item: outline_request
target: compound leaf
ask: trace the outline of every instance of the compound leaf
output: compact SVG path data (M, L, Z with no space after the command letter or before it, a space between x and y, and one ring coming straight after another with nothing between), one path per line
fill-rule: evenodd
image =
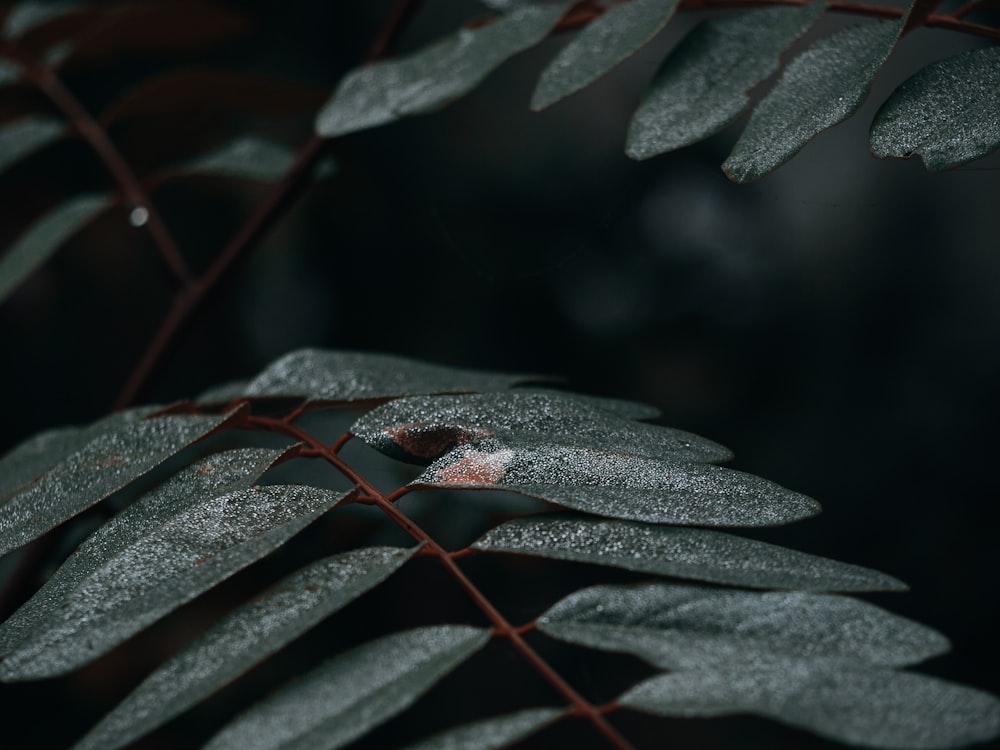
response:
M218 496L200 497L198 502L164 520L130 545L114 549L110 557L100 559L88 549L85 556L98 563L96 567L73 564L64 581L38 593L39 602L28 609L24 617L12 616L12 630L21 637L0 660L0 678L7 681L41 678L61 674L88 663L168 613L280 546L346 496L317 488L297 486L266 486L234 491ZM91 541L92 545L114 545L114 526L110 531ZM189 484L193 481L189 471L182 475Z
M29 227L0 258L0 303L8 296L29 276L60 248L66 240L111 205L112 199L107 193L79 195L59 205Z
M593 586L567 596L538 618L538 628L551 637L597 649L630 653L662 669L693 670L724 666L734 658L764 660L774 656L805 657L837 657L886 666L902 666L916 663L949 650L948 641L936 631L856 599L835 595L798 592L753 592L674 584L658 583L634 586Z
M75 746L73 750L115 750L146 734L199 702L333 613L383 581L409 559L417 548L370 547L340 554L317 561L294 573L221 620L189 646L157 669Z
M508 392L410 398L393 401L365 414L351 428L353 433L377 449L402 460L422 462L439 457L456 446L491 437L517 441L523 440L597 448L639 456L668 458L679 461L726 461L733 457L731 452L718 444L687 432L638 422L623 417L603 403L556 392L512 391Z
M24 471L34 471L41 465L37 450L46 443L46 439L23 451L18 462L32 456L30 463L18 469L16 490L0 500L0 555L22 545L78 514L127 485L195 441L207 435L226 420L226 416L198 416L180 415L141 419L149 411L131 411L100 422L95 426L100 432L87 431L88 442L63 458L49 470L29 482L23 482ZM57 441L60 450L78 447L71 433L58 434L47 439Z
M683 671L651 678L630 689L617 701L623 706L662 716L679 717L714 716L750 712L806 729L834 740L867 747L924 749L961 747L1000 735L1000 701L984 692L923 675L864 665L855 661L826 659L802 660L775 658L762 663L745 662L695 671Z
M365 66L347 74L331 98L318 114L315 126L317 133L325 137L333 137L385 124L407 115L423 113L441 106L473 89L494 69L510 57L537 44L546 37L571 4L564 2L551 5L518 7L489 24L475 29L464 28L445 39L413 55Z
M452 489L499 489L541 499L572 509L606 517L660 523L688 525L760 526L786 523L816 514L820 507L815 501L756 476L707 464L655 459L563 445L505 443L491 438L457 448L431 464L410 486Z
M253 179L267 181L275 179L283 175L294 159L295 153L286 145L252 136L238 138L214 150L169 169L169 174L216 176Z
M493 750L507 746L529 736L564 714L563 710L552 708L538 708L522 710L511 714L491 718L464 725L438 734L426 740L407 746L402 750Z
M678 4L678 0L631 0L611 7L581 31L556 57L543 72L532 97L531 108L537 111L543 109L592 83L651 41L671 18Z
M386 399L415 394L436 393L453 393L503 389L527 379L524 375L485 373L422 363L400 357L372 353L303 349L289 353L272 363L246 385L241 395L248 397L301 397L315 401L346 402ZM236 389L229 389L224 392L227 400L234 397Z
M511 552L615 567L639 572L739 586L817 591L859 591L902 590L907 587L896 579L877 571L816 556L758 541L710 530L661 526L563 513L547 513L511 520L490 531L472 545L476 549L495 552Z
M877 21L845 29L817 42L790 62L774 87L755 108L746 127L723 166L724 171L731 180L742 183L758 179L787 161L817 134L845 120L859 108L869 91L875 76L895 46L906 20L905 16L897 21Z
M687 35L663 63L630 123L625 152L632 158L641 160L698 142L721 130L735 120L749 104L748 91L777 70L780 54L815 23L825 8L824 3L812 3L801 7L777 7L754 10L731 17L703 22Z
M905 158L919 153L929 171L948 169L984 156L1000 147L1000 66L1000 46L970 51L929 65L902 84L880 108L874 119L870 134L871 153L880 158L891 156Z
M65 124L56 118L32 116L6 123L0 127L0 171L6 169L17 161L59 139L65 131Z
M484 646L489 639L489 631L467 626L439 626L420 628L390 635L365 644L333 659L236 718L209 742L204 750L267 750L279 748L339 748L405 709L443 677Z

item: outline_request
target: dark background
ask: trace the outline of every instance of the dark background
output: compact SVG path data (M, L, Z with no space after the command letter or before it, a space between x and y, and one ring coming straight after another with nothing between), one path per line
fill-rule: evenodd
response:
M943 31L916 31L887 64L867 105L849 122L817 137L792 162L752 186L733 186L718 169L740 130L736 127L695 147L637 164L622 154L628 119L663 54L696 19L685 13L654 43L598 84L538 115L527 110L534 79L566 38L553 39L507 64L475 92L437 113L339 139L330 146L340 171L311 189L237 267L179 340L141 400L163 403L251 373L292 348L314 346L384 351L452 365L559 374L576 390L645 401L662 409L664 423L706 435L736 451L734 465L820 499L826 512L809 522L753 535L811 552L878 568L909 582L913 591L876 601L946 632L955 650L921 668L928 672L997 692L996 425L1000 410L1000 197L997 156L946 173L929 175L919 162L878 162L866 152L867 125L892 88L925 63L982 43ZM170 285L147 239L128 225L124 209L84 232L0 308L5 410L0 449L46 427L95 419L106 412L169 303ZM187 49L182 65L214 65L307 83L279 117L198 109L126 119L110 132L140 172L238 133L264 133L297 147L308 138L314 106L363 55L389 3L255 3L240 4L252 22L247 34L218 49ZM225 180L173 182L153 195L194 266L203 267L251 210L264 188ZM83 146L69 142L28 160L0 176L1 237L6 245L40 210L72 192L107 185L106 175ZM631 717L648 746L803 747L826 743L756 720L657 723ZM67 82L94 114L147 76L178 64L178 58L129 54L110 64L68 71ZM475 2L429 2L399 43L402 51L415 49L484 11ZM21 89L0 93L0 112L46 105ZM821 31L844 25L835 17Z

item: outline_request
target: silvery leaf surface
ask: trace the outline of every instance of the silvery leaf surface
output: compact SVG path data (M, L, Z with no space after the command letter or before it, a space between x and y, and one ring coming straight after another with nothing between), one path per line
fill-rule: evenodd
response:
M526 738L564 714L563 710L552 708L528 709L467 724L438 734L423 741L408 745L402 750L496 750Z

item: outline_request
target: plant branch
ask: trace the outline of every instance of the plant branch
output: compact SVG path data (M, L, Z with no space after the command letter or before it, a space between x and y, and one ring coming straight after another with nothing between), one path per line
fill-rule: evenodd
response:
M514 627L465 574L455 561L456 553L450 553L395 505L392 500L399 492L385 496L329 446L302 429L278 419L249 416L244 420L247 426L261 428L287 435L303 442L325 459L359 488L369 501L376 505L400 527L434 555L485 615L492 625L496 635L507 638L526 662L570 703L573 713L586 719L607 739L610 745L618 750L632 750L632 746L607 720L601 710L581 695L559 675L545 659L527 643L522 634L533 629L530 625Z

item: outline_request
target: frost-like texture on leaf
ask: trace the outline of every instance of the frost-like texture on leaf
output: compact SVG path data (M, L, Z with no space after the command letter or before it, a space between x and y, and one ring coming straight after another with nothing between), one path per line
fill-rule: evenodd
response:
M192 174L254 179L268 181L280 177L287 169L294 159L294 153L287 145L251 136L239 138L217 149L171 168L170 173Z
M343 746L405 709L438 681L486 644L490 631L466 626L439 626L420 628L390 635L365 644L330 661L239 716L208 743L204 750L261 750L321 748L329 750Z
M249 397L301 397L316 401L347 402L386 399L409 395L436 393L458 393L504 389L529 378L523 375L486 373L428 364L390 355L357 352L304 349L289 353L272 363L246 385L241 395ZM227 398L233 398L233 391L226 391Z
M458 445L489 437L518 441L523 440L597 448L639 456L669 458L680 461L726 461L732 458L731 452L722 446L693 434L669 428L635 422L606 409L603 404L555 392L510 391L510 392L410 398L393 401L367 413L352 426L351 431L372 446L396 458L426 463Z
M29 631L29 614L14 621L13 627L26 636L0 659L0 679L7 681L41 678L61 674L91 661L166 614L279 547L345 496L316 488L293 486L267 486L248 489L210 498L163 522L137 543L123 548L91 572L72 570L73 580L58 588L73 588L58 604L46 595L31 609L51 614Z
M157 669L75 746L73 750L111 750L125 746L196 704L345 605L384 580L408 560L416 548L369 547L344 553L317 561L291 575L220 621L188 647Z
M65 130L65 123L58 119L47 117L32 116L7 123L0 127L0 172L19 160L59 139Z
M87 430L88 442L33 481L20 485L15 492L0 499L0 554L4 554L53 528L122 488L223 423L225 416L167 416L143 420L144 411L132 411L98 423L98 433Z
M792 522L819 513L817 502L756 476L707 464L660 460L576 447L540 443L529 445L486 439L473 445L460 447L431 464L411 485L458 489L502 489L551 502L565 507L607 517L650 522L689 525L762 526Z
M546 37L571 4L564 2L552 5L520 7L485 26L474 29L464 28L447 38L413 55L365 66L347 74L329 101L318 114L315 126L316 132L325 137L332 137L385 124L407 115L424 113L441 106L473 89L494 69L510 57L537 44Z
M26 0L14 6L8 13L5 19L1 35L6 38L13 38L21 36L30 30L43 24L80 6L79 0Z
M825 8L824 3L815 2L802 7L779 7L760 9L721 19L703 22L688 35L665 60L630 123L625 153L635 159L645 159L701 141L726 127L742 113L749 102L748 91L777 70L780 54L815 23Z
M406 746L403 750L492 750L505 747L529 736L562 715L564 711L552 708L525 709L508 715L486 719L443 732L418 743Z
M842 660L774 659L755 663L751 661L703 670L679 672L652 678L627 691L619 700L622 705L657 715L682 717L715 716L749 712L778 720L842 742L869 747L922 749L958 747L990 739L1000 734L1000 701L984 692L929 677Z
M15 242L13 246L0 255L0 303L12 292L33 272L54 254L64 242L111 204L111 198L106 194L84 194L71 199L59 205L28 228Z
M917 663L949 650L948 640L936 631L856 599L835 595L798 592L752 592L672 584L656 583L636 586L594 586L567 596L538 619L538 629L552 637L593 648L631 653L659 667L672 670L692 670L724 666L734 659L766 659L774 656L846 658L886 666L903 666Z
M556 57L542 73L531 102L531 109L540 110L585 87L605 74L653 39L671 18L678 4L678 0L632 0L611 7L602 15L588 24Z
M903 590L907 587L895 578L873 570L828 559L754 540L709 530L661 526L560 513L548 513L512 520L488 532L471 546L484 551L511 552L615 567L646 573L757 588L791 589L809 591L858 591Z
M948 169L984 156L1000 147L1000 47L995 46L971 51L929 65L902 84L880 108L874 119L870 135L870 146L873 154L880 158L892 156L906 158L919 153L929 171Z
M723 166L724 171L730 179L741 183L758 179L787 161L817 134L845 120L857 110L867 95L877 72L890 54L905 24L905 17L895 21L876 21L845 29L815 43L789 63L774 87L755 108L746 127Z

